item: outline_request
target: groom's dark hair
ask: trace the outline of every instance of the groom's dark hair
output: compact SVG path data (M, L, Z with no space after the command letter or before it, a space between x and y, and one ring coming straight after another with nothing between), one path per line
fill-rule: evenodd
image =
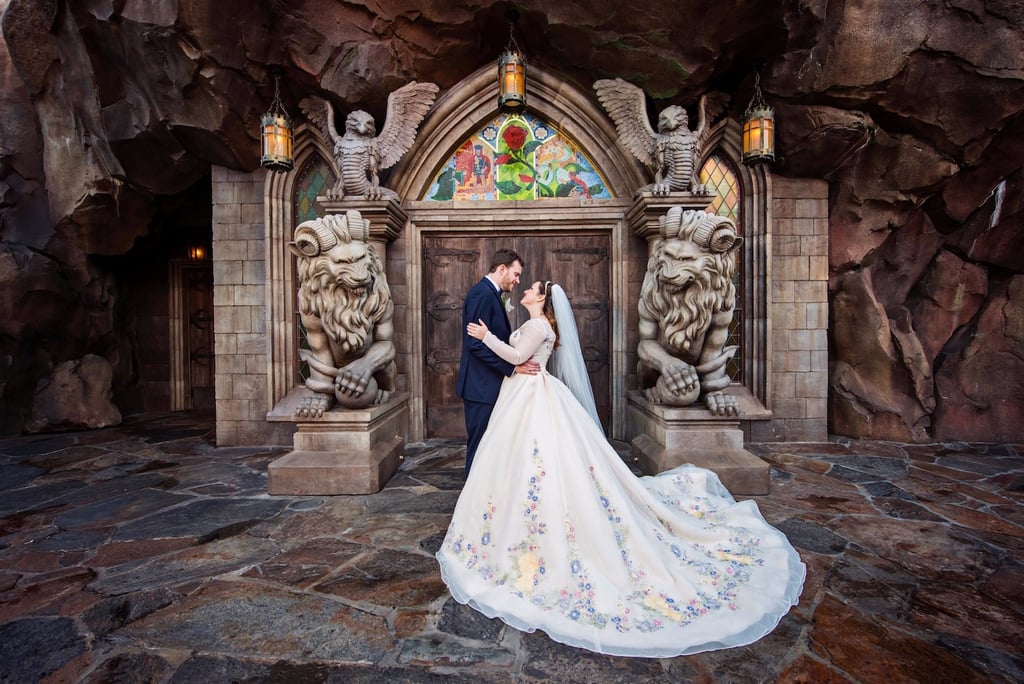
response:
M493 273L498 267L503 265L507 267L511 267L513 263L517 261L525 268L525 264L520 256L513 250L506 248L501 248L495 252L492 258L488 273Z

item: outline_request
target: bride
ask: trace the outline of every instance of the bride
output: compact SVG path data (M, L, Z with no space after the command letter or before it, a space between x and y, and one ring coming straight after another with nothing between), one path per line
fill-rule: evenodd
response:
M551 372L507 377L437 557L443 579L456 600L525 632L541 629L556 641L609 655L668 657L750 644L770 632L800 597L806 568L784 535L766 522L752 501L736 502L713 472L686 464L655 476L637 478L608 443L599 422L568 299L560 286L544 280L526 290L520 302L532 316L504 344L481 324L469 323L467 331L511 364L534 359L544 368L553 353Z

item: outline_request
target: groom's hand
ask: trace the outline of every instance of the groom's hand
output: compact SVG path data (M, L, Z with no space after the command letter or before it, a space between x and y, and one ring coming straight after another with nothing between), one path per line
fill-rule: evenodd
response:
M515 373L519 374L534 375L540 373L540 367L539 363L533 360L529 360L515 367Z

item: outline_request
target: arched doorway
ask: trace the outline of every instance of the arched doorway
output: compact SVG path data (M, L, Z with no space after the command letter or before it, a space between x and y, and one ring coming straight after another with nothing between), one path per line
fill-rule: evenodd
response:
M480 232L429 231L422 240L424 309L423 330L425 354L423 391L426 437L459 437L465 435L461 403L455 392L461 337L461 316L462 296L486 271L491 256L499 247L510 247L522 256L525 263L523 281L512 297L513 304L530 282L549 278L561 284L571 298L600 418L607 428L612 414L610 387L610 319L609 312L611 264L610 236L608 230L540 231L510 222L506 230ZM526 311L517 305L509 316L514 328L526 321Z
M413 401L410 439L465 436L461 405L454 388L461 345L461 310L463 294L486 272L490 258L497 247L510 246L527 261L520 290L536 280L549 278L563 285L572 300L600 415L609 435L622 435L628 350L629 284L630 259L646 260L643 243L630 237L624 217L634 191L643 181L643 169L617 147L615 129L590 95L576 91L539 67L531 67L528 90L530 114L545 122L580 150L607 186L600 199L578 194L566 197L539 196L533 199L438 199L436 179L453 155L480 129L499 116L492 69L484 68L442 96L422 126L415 146L392 176L391 186L406 198L407 226L394 247L405 256L410 328L409 383Z

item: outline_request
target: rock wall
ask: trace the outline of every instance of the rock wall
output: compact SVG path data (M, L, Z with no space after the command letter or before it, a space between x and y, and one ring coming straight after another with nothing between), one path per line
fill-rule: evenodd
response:
M919 441L938 439L1024 440L1024 403L1018 400L1024 375L1020 277L1024 270L1024 7L1008 0L934 0L906 3L800 0L755 8L739 0L697 4L642 0L630 3L517 2L516 38L529 57L587 91L596 79L622 77L646 89L656 110L670 103L692 106L701 93L718 90L730 103L724 115L739 117L751 96L755 71L778 120L777 174L828 180L830 187L830 244L832 325L830 430L850 436ZM508 5L461 0L383 5L304 0L283 3L213 0L78 2L62 0L0 0L3 12L0 191L0 431L20 431L34 386L60 363L95 353L110 361L115 392L140 379L131 366L130 331L118 311L117 263L151 237L161 197L179 196L208 173L211 163L239 171L257 167L258 121L273 95L270 66L283 66L282 97L293 117L307 94L332 97L340 109L362 108L382 121L387 94L410 80L432 81L444 89L495 58L508 39Z

